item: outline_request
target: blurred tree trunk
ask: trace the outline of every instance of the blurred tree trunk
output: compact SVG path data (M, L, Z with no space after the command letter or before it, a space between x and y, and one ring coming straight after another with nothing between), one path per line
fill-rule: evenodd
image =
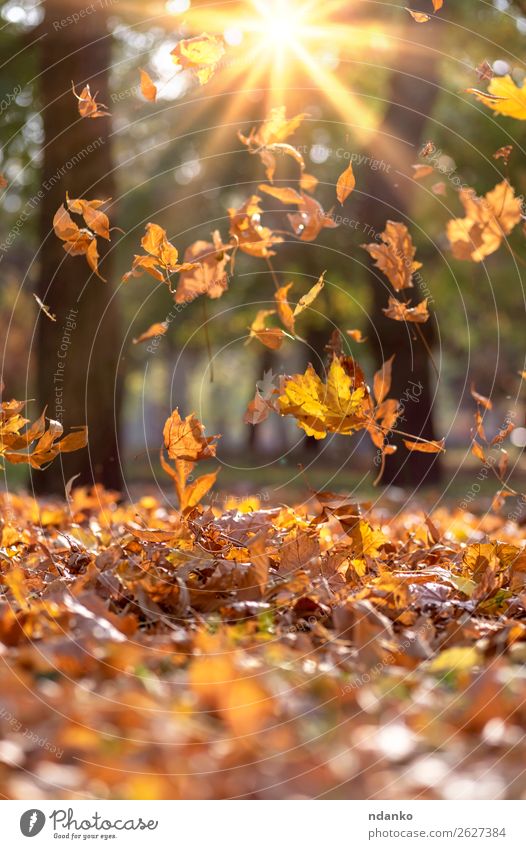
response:
M413 236L416 229L410 218L418 219L417 210L413 208L415 184L411 179L411 165L419 160L419 152L425 140L426 125L438 95L438 23L433 21L420 25L408 19L396 68L390 76L389 105L370 153L391 166L369 172L361 209L361 221L366 228L364 242L373 242L389 219L405 222ZM394 353L393 380L390 395L404 402L403 420L399 423L399 429L429 439L436 439L433 410L434 381L430 359L426 346L411 326L386 318L382 311L387 304L390 287L384 275L370 263L368 272L372 293L371 319L376 332L369 335L378 367ZM409 486L437 482L440 477L440 460L438 455L413 452L410 456L398 437L392 440L400 449L387 459L383 482ZM434 341L434 316L425 325L419 325L430 349ZM409 291L414 305L430 293L420 291L415 283L415 288ZM429 12L430 2L411 2L411 8ZM427 286L425 266L421 272Z
M98 101L109 105L108 75L111 62L111 38L108 34L104 4L92 6L88 15L85 0L45 0L44 38L40 42L40 94L45 137L43 155L40 214L39 278L36 293L57 317L54 323L41 314L38 323L37 356L39 404L47 407L47 415L62 422L66 428L87 423L89 427L88 449L58 458L46 471L32 476L38 492L63 492L64 484L71 476L80 473L77 484L98 481L111 488L120 488L122 482L118 451L121 387L119 363L120 334L118 309L112 275L111 257L104 239L98 238L101 274L108 282L103 282L91 273L85 258L68 256L52 229L53 216L66 196L105 199L115 197L111 135L111 118L81 119L71 87L72 80L79 94L87 82ZM107 210L112 224L112 210L110 206ZM74 23L75 13L82 17Z

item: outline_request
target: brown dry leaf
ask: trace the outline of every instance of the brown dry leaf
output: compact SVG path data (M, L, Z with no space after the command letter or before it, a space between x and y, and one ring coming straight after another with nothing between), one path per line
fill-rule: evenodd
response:
M300 298L294 310L293 315L295 319L299 315L312 304L324 287L324 276L326 272L323 272L320 276L318 280L305 295Z
M256 425L266 420L268 417L271 407L266 399L263 397L257 389L253 400L249 402L247 409L244 415L244 423L252 425Z
M140 276L145 272L160 282L164 282L172 293L170 275L179 271L193 270L197 266L193 262L178 264L178 251L173 244L169 241L165 230L158 225L150 222L146 226L146 232L141 241L142 247L147 251L147 255L135 255L131 270L125 273L122 278L122 282L127 282L130 278Z
M268 582L270 562L266 549L266 534L262 533L257 536L249 543L248 547L252 568L250 571L250 580L253 580L259 589L260 593L263 594L266 588Z
M151 102L155 102L157 97L157 88L148 73L142 69L138 69L140 70L140 86L143 97L147 100Z
M228 287L228 275L226 268L231 261L230 251L232 251L232 247L223 245L219 231L212 233L213 243L198 240L186 249L184 256L184 264L188 270L181 270L175 298L176 303L183 303L190 302L202 294L214 300L221 297Z
M443 6L443 0L432 0L433 6L433 8L435 12L440 10Z
M507 145L500 148L492 155L495 160L503 159L505 165L508 165L510 157L513 151L513 145Z
M473 441L471 447L471 451L475 457L476 457L484 463L486 463L486 456L482 447L477 441Z
M112 114L107 111L107 106L101 103L96 102L97 92L92 97L89 84L84 87L79 96L76 91L75 86L72 81L72 91L78 102L78 109L79 113L82 118L90 118L94 119L108 116Z
M416 451L424 453L435 453L444 452L445 439L437 441L414 441L404 440L404 443L407 448L412 451Z
M240 250L252 256L263 258L272 257L276 253L271 249L273 245L283 242L282 238L275 236L270 228L263 226L261 220L262 210L260 206L261 199L256 195L252 195L238 208L229 208L228 212L230 219L230 235L237 240Z
M305 571L310 573L315 571L316 567L319 568L320 546L318 539L310 533L306 533L298 528L295 528L290 535L286 537L280 549L280 562L279 571L281 575L293 574L299 570Z
M184 70L190 70L195 72L201 86L209 81L215 72L219 63L225 52L224 40L218 36L212 36L204 33L195 37L181 40L171 52L174 63Z
M34 297L39 308L51 321L56 322L56 315L50 312L49 307L44 304L36 293L33 293L33 297Z
M161 322L153 323L147 330L142 333L136 338L133 339L133 344L138 344L149 340L153 338L165 335L167 331L168 327L168 322L166 321Z
M355 188L356 182L353 170L352 163L350 163L347 168L338 178L336 186L336 194L338 202L342 205Z
M381 236L382 244L371 243L362 246L375 261L375 265L385 274L397 292L413 286L412 277L414 272L423 266L414 259L416 251L407 227L401 222L388 221Z
M250 327L250 335L244 344L248 344L254 337L265 346L272 350L276 350L280 348L285 338L284 332L279 328L268 328L266 321L267 317L276 314L276 310L264 310L259 310Z
M0 173L0 189L6 188L8 186L8 182L4 175Z
M314 199L302 193L302 203L297 212L288 214L288 218L296 236L303 241L312 241L317 238L322 229L327 228L334 228L338 226L332 216L331 212L326 213L320 203Z
M390 318L397 321L404 321L416 323L425 323L429 318L429 314L427 306L427 298L420 302L417 306L413 307L390 296L388 303L388 307L382 310L385 315Z
M494 73L492 67L487 60L483 60L477 67L476 70L478 78L482 81L489 81L494 77Z
M220 436L204 437L204 427L194 414L190 414L183 420L176 408L166 421L163 431L164 444L168 452L170 459L196 462L202 459L216 457L216 446L213 442Z
M61 205L55 214L53 221L54 233L64 242L63 249L70 255L85 255L90 268L103 280L98 270L98 254L96 236L100 236L106 240L110 240L110 228L108 216L100 210L101 206L109 200L89 200L75 198L71 199L66 194L66 204L69 211L82 216L87 226L80 228L72 218L65 206Z
M491 410L493 407L491 400L485 396L482 395L476 391L474 383L471 386L471 395L475 401L487 410Z
M290 187L277 187L273 185L260 184L257 189L277 199L281 202L288 205L292 204L299 205L303 204L303 198L296 190Z
M373 389L375 398L378 404L381 404L387 396L391 387L392 373L392 366L395 355L392 355L388 360L384 362L381 368L375 373L373 383Z
M516 197L512 186L505 179L483 197L478 197L472 189L460 189L459 196L466 213L466 218L449 220L447 227L447 234L454 256L458 259L480 262L499 248L505 236L509 235L522 218L522 201L520 197Z

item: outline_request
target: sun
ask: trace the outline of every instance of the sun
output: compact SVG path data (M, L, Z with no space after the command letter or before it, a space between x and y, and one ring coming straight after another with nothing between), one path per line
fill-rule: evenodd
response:
M264 47L271 50L280 50L294 43L301 42L303 36L307 36L308 14L308 8L306 4L299 6L288 0L253 0L252 4L259 17L254 19L251 28L255 33L259 33Z
M377 124L377 115L365 99L355 94L346 81L353 68L367 67L376 61L382 64L391 50L398 48L399 39L395 28L384 29L376 20L365 17L361 5L350 0L215 0L168 0L166 8L186 10L178 13L186 36L198 35L204 32L224 37L227 48L227 60L208 85L202 99L196 98L193 111L200 106L205 110L211 98L224 97L225 107L222 117L222 124L226 132L235 121L243 120L248 102L255 97L262 100L262 116L272 108L284 105L289 113L298 108L298 101L308 93L315 100L318 94L329 103L345 124L351 126L357 141L366 143ZM221 142L222 129L218 129L211 136L211 145Z

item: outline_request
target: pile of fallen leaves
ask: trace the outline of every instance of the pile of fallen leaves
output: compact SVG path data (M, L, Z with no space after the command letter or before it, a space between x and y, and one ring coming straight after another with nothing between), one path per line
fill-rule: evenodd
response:
M438 511L431 517L409 510L395 517L331 492L312 494L303 505L263 509L254 501L220 508L199 506L199 498L212 480L190 475L199 457L214 455L214 444L193 416L181 421L177 414L166 423L165 444L182 507L181 511L149 496L132 505L119 503L119 495L100 489L73 489L66 502L1 495L0 602L0 793L9 798L295 798L521 797L526 791L524 725L526 718L526 681L522 672L526 653L526 554L518 525L492 516L480 520L467 513Z

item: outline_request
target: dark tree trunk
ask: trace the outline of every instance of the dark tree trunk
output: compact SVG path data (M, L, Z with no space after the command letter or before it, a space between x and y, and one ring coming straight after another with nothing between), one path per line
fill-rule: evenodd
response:
M412 49L405 48L400 52L397 69L391 75L388 107L371 153L381 160L388 161L389 167L370 172L361 209L361 218L365 231L365 242L373 242L376 234L382 232L388 219L405 222L414 236L415 228L409 217L414 193L414 184L411 180L411 164L417 162L420 149L424 142L427 120L438 95L437 76L437 22L431 21L421 25L410 21L404 36ZM399 398L405 407L399 429L429 439L436 439L433 415L434 380L430 358L426 346L412 327L385 317L382 311L387 305L390 286L381 272L370 264L369 277L372 290L372 320L376 333L369 334L377 366L395 353L391 397ZM399 437L392 439L400 449L388 458L383 482L410 486L438 482L440 475L440 463L438 455L413 452L409 456ZM427 323L419 326L430 350L434 340L434 320L432 316ZM414 305L430 293L416 288L409 290ZM429 3L413 3L411 7L429 12ZM428 284L423 267L422 279Z
M56 324L41 315L38 322L37 357L39 402L48 409L47 415L62 422L65 427L89 424L89 443L87 449L58 458L45 472L34 474L33 480L38 492L60 492L70 477L80 473L77 484L100 482L111 488L120 488L122 482L118 446L121 386L119 362L120 339L118 310L109 247L103 238L98 238L101 274L108 282L103 282L91 273L85 258L66 255L52 228L53 216L66 196L103 199L115 197L111 134L111 118L81 119L70 81L74 81L78 94L88 82L93 96L98 91L97 100L109 105L108 77L111 60L111 39L108 33L104 4L93 6L87 15L85 0L45 0L44 35L40 43L41 76L40 87L45 139L43 155L40 214L40 234L38 295L57 317ZM106 210L115 225L114 206ZM71 22L74 14L82 14L79 23Z

